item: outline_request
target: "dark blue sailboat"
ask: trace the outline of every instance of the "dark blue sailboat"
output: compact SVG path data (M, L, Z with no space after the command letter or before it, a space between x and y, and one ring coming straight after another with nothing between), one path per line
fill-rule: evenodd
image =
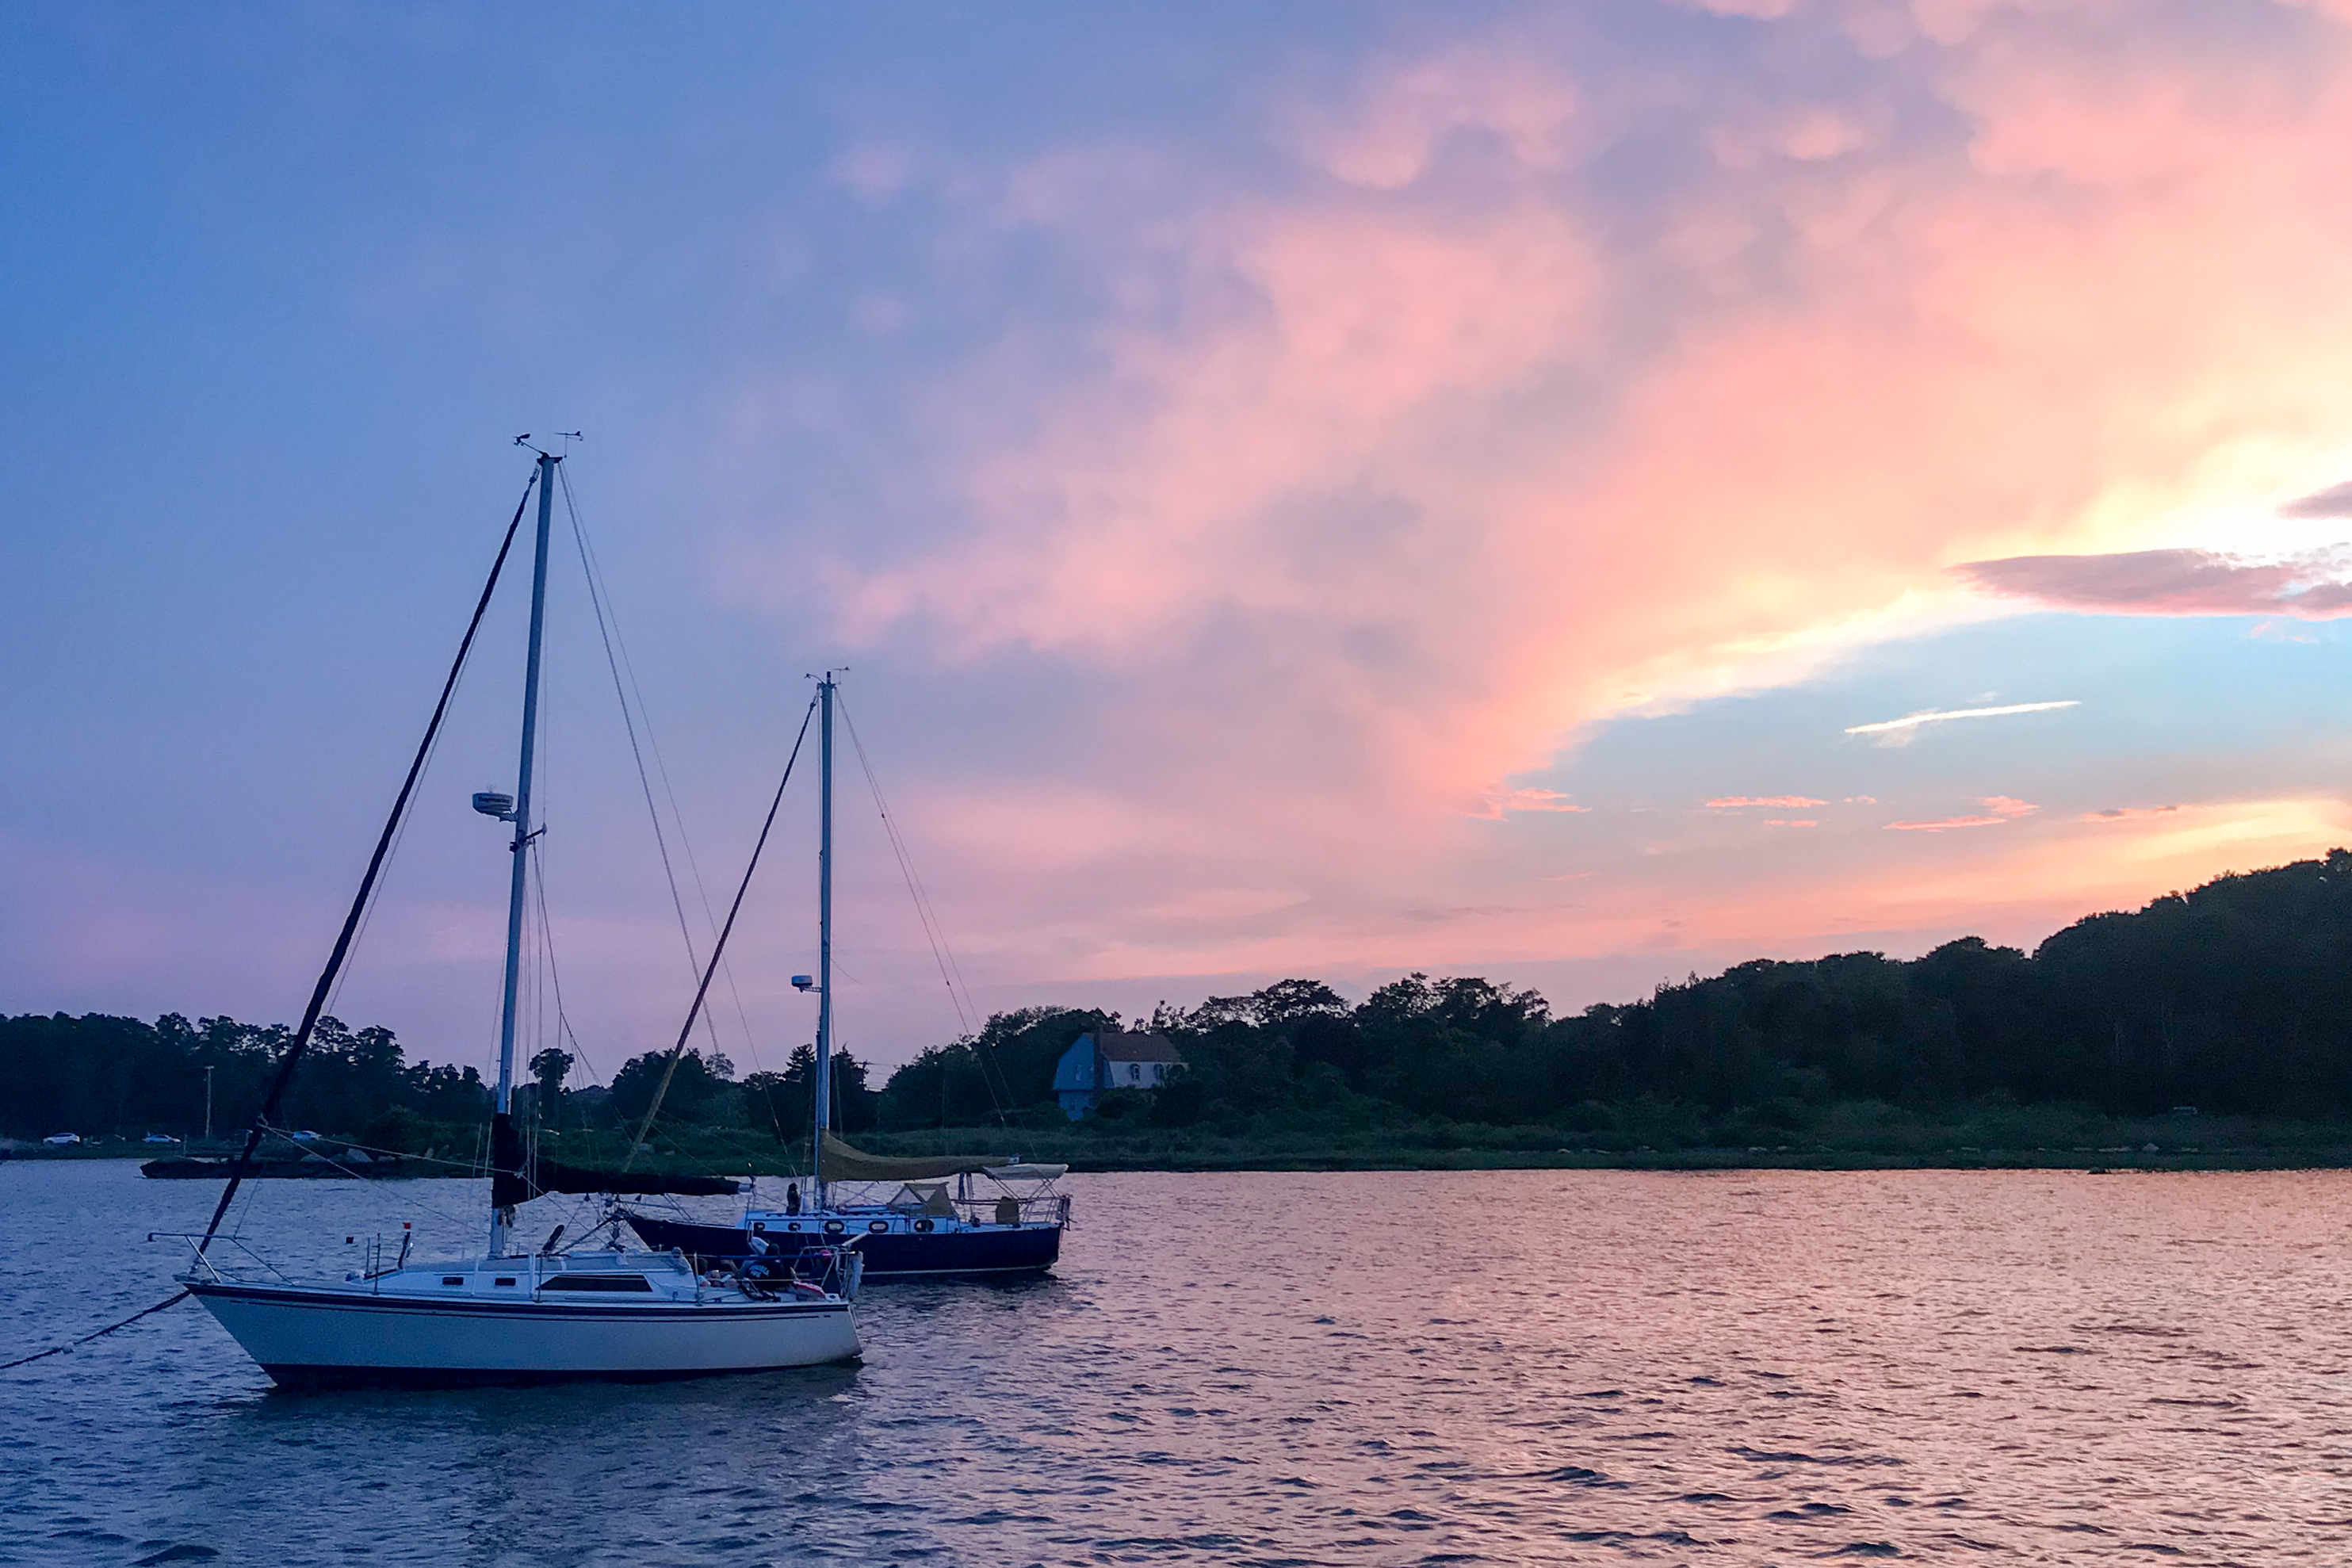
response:
M817 1201L804 1209L794 1184L782 1209L749 1208L739 1226L715 1225L628 1211L630 1225L651 1246L754 1270L765 1260L783 1273L804 1250L856 1243L866 1282L971 1278L1008 1279L1043 1274L1056 1262L1070 1201L1052 1186L1067 1167L1023 1163L992 1155L898 1159L872 1156L821 1131Z
M1004 1154L898 1158L871 1155L843 1142L831 1131L833 758L835 684L830 673L819 681L821 773L818 974L793 977L795 986L817 993L819 1015L814 1047L812 1201L803 1207L798 1184L792 1185L782 1209L747 1208L740 1225L728 1226L622 1209L631 1227L655 1250L677 1249L691 1258L788 1279L803 1251L853 1244L863 1260L865 1282L950 1279L1009 1279L1043 1274L1057 1261L1070 1199L1053 1188L1066 1166L1022 1163Z

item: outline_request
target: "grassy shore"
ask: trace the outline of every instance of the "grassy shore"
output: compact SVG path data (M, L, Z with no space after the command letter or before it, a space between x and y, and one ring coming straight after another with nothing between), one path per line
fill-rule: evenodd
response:
M1766 1169L1877 1170L1887 1169L2230 1170L2352 1167L2352 1123L2177 1114L2116 1119L2083 1107L2057 1105L1918 1109L1852 1101L1776 1112L1777 1126L1750 1110L1720 1113L1661 1104L1583 1108L1583 1127L1508 1127L1424 1121L1338 1126L1307 1115L1268 1116L1245 1123L1164 1128L1118 1122L1071 1123L1033 1110L1011 1126L860 1133L855 1141L875 1153L909 1155L994 1152L1087 1172L1558 1169L1712 1170ZM659 1130L635 1169L789 1175L805 1170L806 1144L744 1128L682 1125ZM63 1150L16 1142L5 1158L81 1159L226 1156L235 1145L162 1146L96 1141ZM615 1130L577 1130L543 1141L541 1147L569 1164L613 1168L626 1158L627 1135ZM438 1129L429 1150L447 1174L463 1174L479 1160L479 1130L455 1126Z

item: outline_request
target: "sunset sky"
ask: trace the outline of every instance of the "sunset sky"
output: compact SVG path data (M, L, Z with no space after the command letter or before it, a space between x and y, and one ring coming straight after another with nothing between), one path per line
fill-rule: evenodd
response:
M1409 968L1516 981L1571 1009L1750 957L1917 952L1967 931L2028 946L2078 916L2352 841L2352 0L1619 0L1586 5L765 7L154 7L16 5L0 26L0 1010L298 1016L529 466L516 433L583 430L567 466L711 900L723 907L819 668L843 664L849 707L980 1010L1045 1002L1148 1010L1306 973L1361 992ZM692 985L569 532L560 532L550 637L545 881L566 1016L599 1073L671 1037ZM521 601L500 605L336 1013L398 1029L414 1057L489 1062L507 858L467 795L512 785ZM891 1064L961 1028L845 741L841 1007L847 1048ZM814 795L798 781L745 921L719 1035L740 1067L774 1066L814 1020L785 978L813 963Z

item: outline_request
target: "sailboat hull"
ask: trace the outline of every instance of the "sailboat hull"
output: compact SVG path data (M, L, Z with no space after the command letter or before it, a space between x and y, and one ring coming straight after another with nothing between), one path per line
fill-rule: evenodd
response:
M1033 1278L1049 1271L1057 1261L1063 1228L1059 1224L1034 1222L1013 1226L985 1226L942 1221L927 1232L912 1232L903 1215L877 1221L853 1212L828 1232L821 1214L799 1222L773 1221L759 1234L768 1257L788 1260L805 1249L853 1241L864 1261L864 1279L866 1283ZM627 1216L631 1226L652 1248L677 1250L708 1262L742 1263L757 1258L751 1232L740 1227L702 1225L631 1213Z
M189 1289L276 1383L289 1386L361 1386L503 1384L587 1380L651 1381L827 1364L855 1360L861 1351L849 1303L836 1299L710 1304L412 1299L344 1289L190 1281Z

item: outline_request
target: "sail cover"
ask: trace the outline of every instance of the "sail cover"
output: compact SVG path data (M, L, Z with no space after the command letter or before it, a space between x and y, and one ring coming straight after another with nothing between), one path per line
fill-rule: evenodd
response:
M739 1184L726 1178L602 1170L572 1166L533 1157L525 1150L509 1116L493 1117L491 1205L496 1208L509 1208L546 1194L606 1194L630 1195L735 1195L742 1191Z
M856 1181L921 1181L1005 1167L1013 1163L1012 1156L989 1154L899 1158L872 1155L850 1146L828 1131L823 1136L820 1172L825 1180Z

